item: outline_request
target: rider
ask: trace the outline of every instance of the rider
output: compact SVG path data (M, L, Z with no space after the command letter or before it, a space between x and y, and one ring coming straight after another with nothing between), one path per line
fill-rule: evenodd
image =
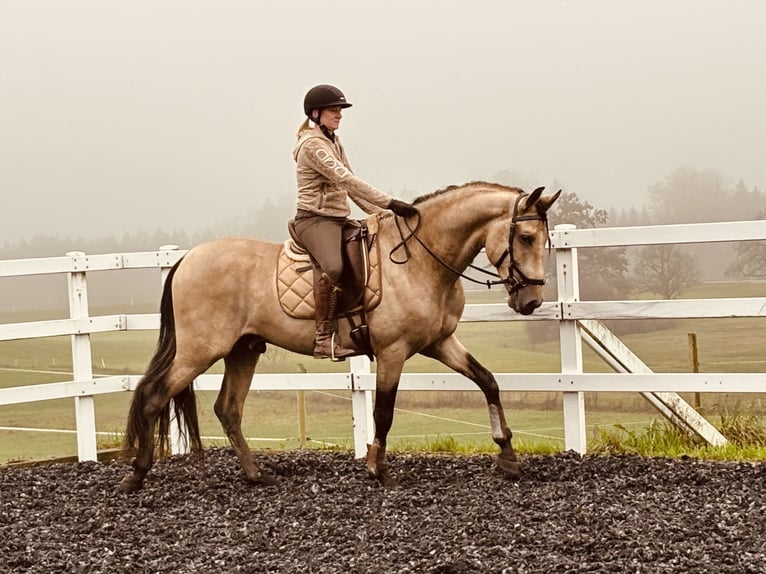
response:
M341 360L356 353L339 345L335 337L337 328L335 320L342 268L341 231L350 213L348 202L349 197L366 213L373 214L389 209L399 216L405 217L417 214L416 208L409 203L395 199L357 177L351 170L342 145L336 134L342 115L342 110L352 106L339 89L330 85L317 85L308 91L304 99L304 111L307 118L300 127L297 134L298 140L293 152L296 164L298 194L294 230L318 267L315 272L321 275L315 280L316 330L314 345L314 357Z

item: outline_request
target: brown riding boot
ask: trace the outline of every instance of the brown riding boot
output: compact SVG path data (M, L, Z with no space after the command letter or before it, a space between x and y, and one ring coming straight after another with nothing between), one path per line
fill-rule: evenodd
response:
M356 351L342 347L338 342L337 335L337 328L335 320L337 301L341 288L323 271L315 286L315 308L316 329L313 358L330 358L334 361L341 361L350 356L357 355Z

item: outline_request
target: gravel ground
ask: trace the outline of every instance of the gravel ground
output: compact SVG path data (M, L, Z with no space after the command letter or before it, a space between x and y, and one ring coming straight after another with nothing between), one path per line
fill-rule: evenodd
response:
M721 463L619 456L582 458L573 454L525 458L523 479L510 483L494 468L491 456L393 455L392 470L402 483L398 489L384 489L365 477L364 465L346 452L270 452L262 458L280 478L279 488L247 485L230 449L206 450L203 462L177 456L157 463L139 494L115 494L115 487L129 468L124 462L62 464L0 470L0 572L48 573L111 572L192 573L476 573L601 572L766 573L766 463Z

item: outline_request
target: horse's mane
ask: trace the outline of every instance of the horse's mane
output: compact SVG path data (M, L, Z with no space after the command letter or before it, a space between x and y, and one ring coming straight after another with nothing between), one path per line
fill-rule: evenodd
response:
M515 187L511 187L499 184L482 181L475 181L461 185L451 185L445 188L417 197L412 203L416 205L430 200L434 198L460 190L466 190L470 188L479 187L486 189L500 191L514 191L521 192L522 190Z

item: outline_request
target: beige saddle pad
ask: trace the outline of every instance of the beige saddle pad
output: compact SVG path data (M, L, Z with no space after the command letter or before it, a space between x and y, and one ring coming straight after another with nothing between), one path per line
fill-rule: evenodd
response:
M308 252L297 246L291 238L283 243L278 260L277 273L277 292L280 303L284 311L292 317L302 319L313 319L315 312L315 302L313 288L313 269ZM371 310L378 305L382 297L379 248L377 237L369 250L368 277L364 292L363 302L365 310ZM367 220L369 234L368 239L377 234L377 218L372 217ZM348 309L342 309L340 314L345 313Z

